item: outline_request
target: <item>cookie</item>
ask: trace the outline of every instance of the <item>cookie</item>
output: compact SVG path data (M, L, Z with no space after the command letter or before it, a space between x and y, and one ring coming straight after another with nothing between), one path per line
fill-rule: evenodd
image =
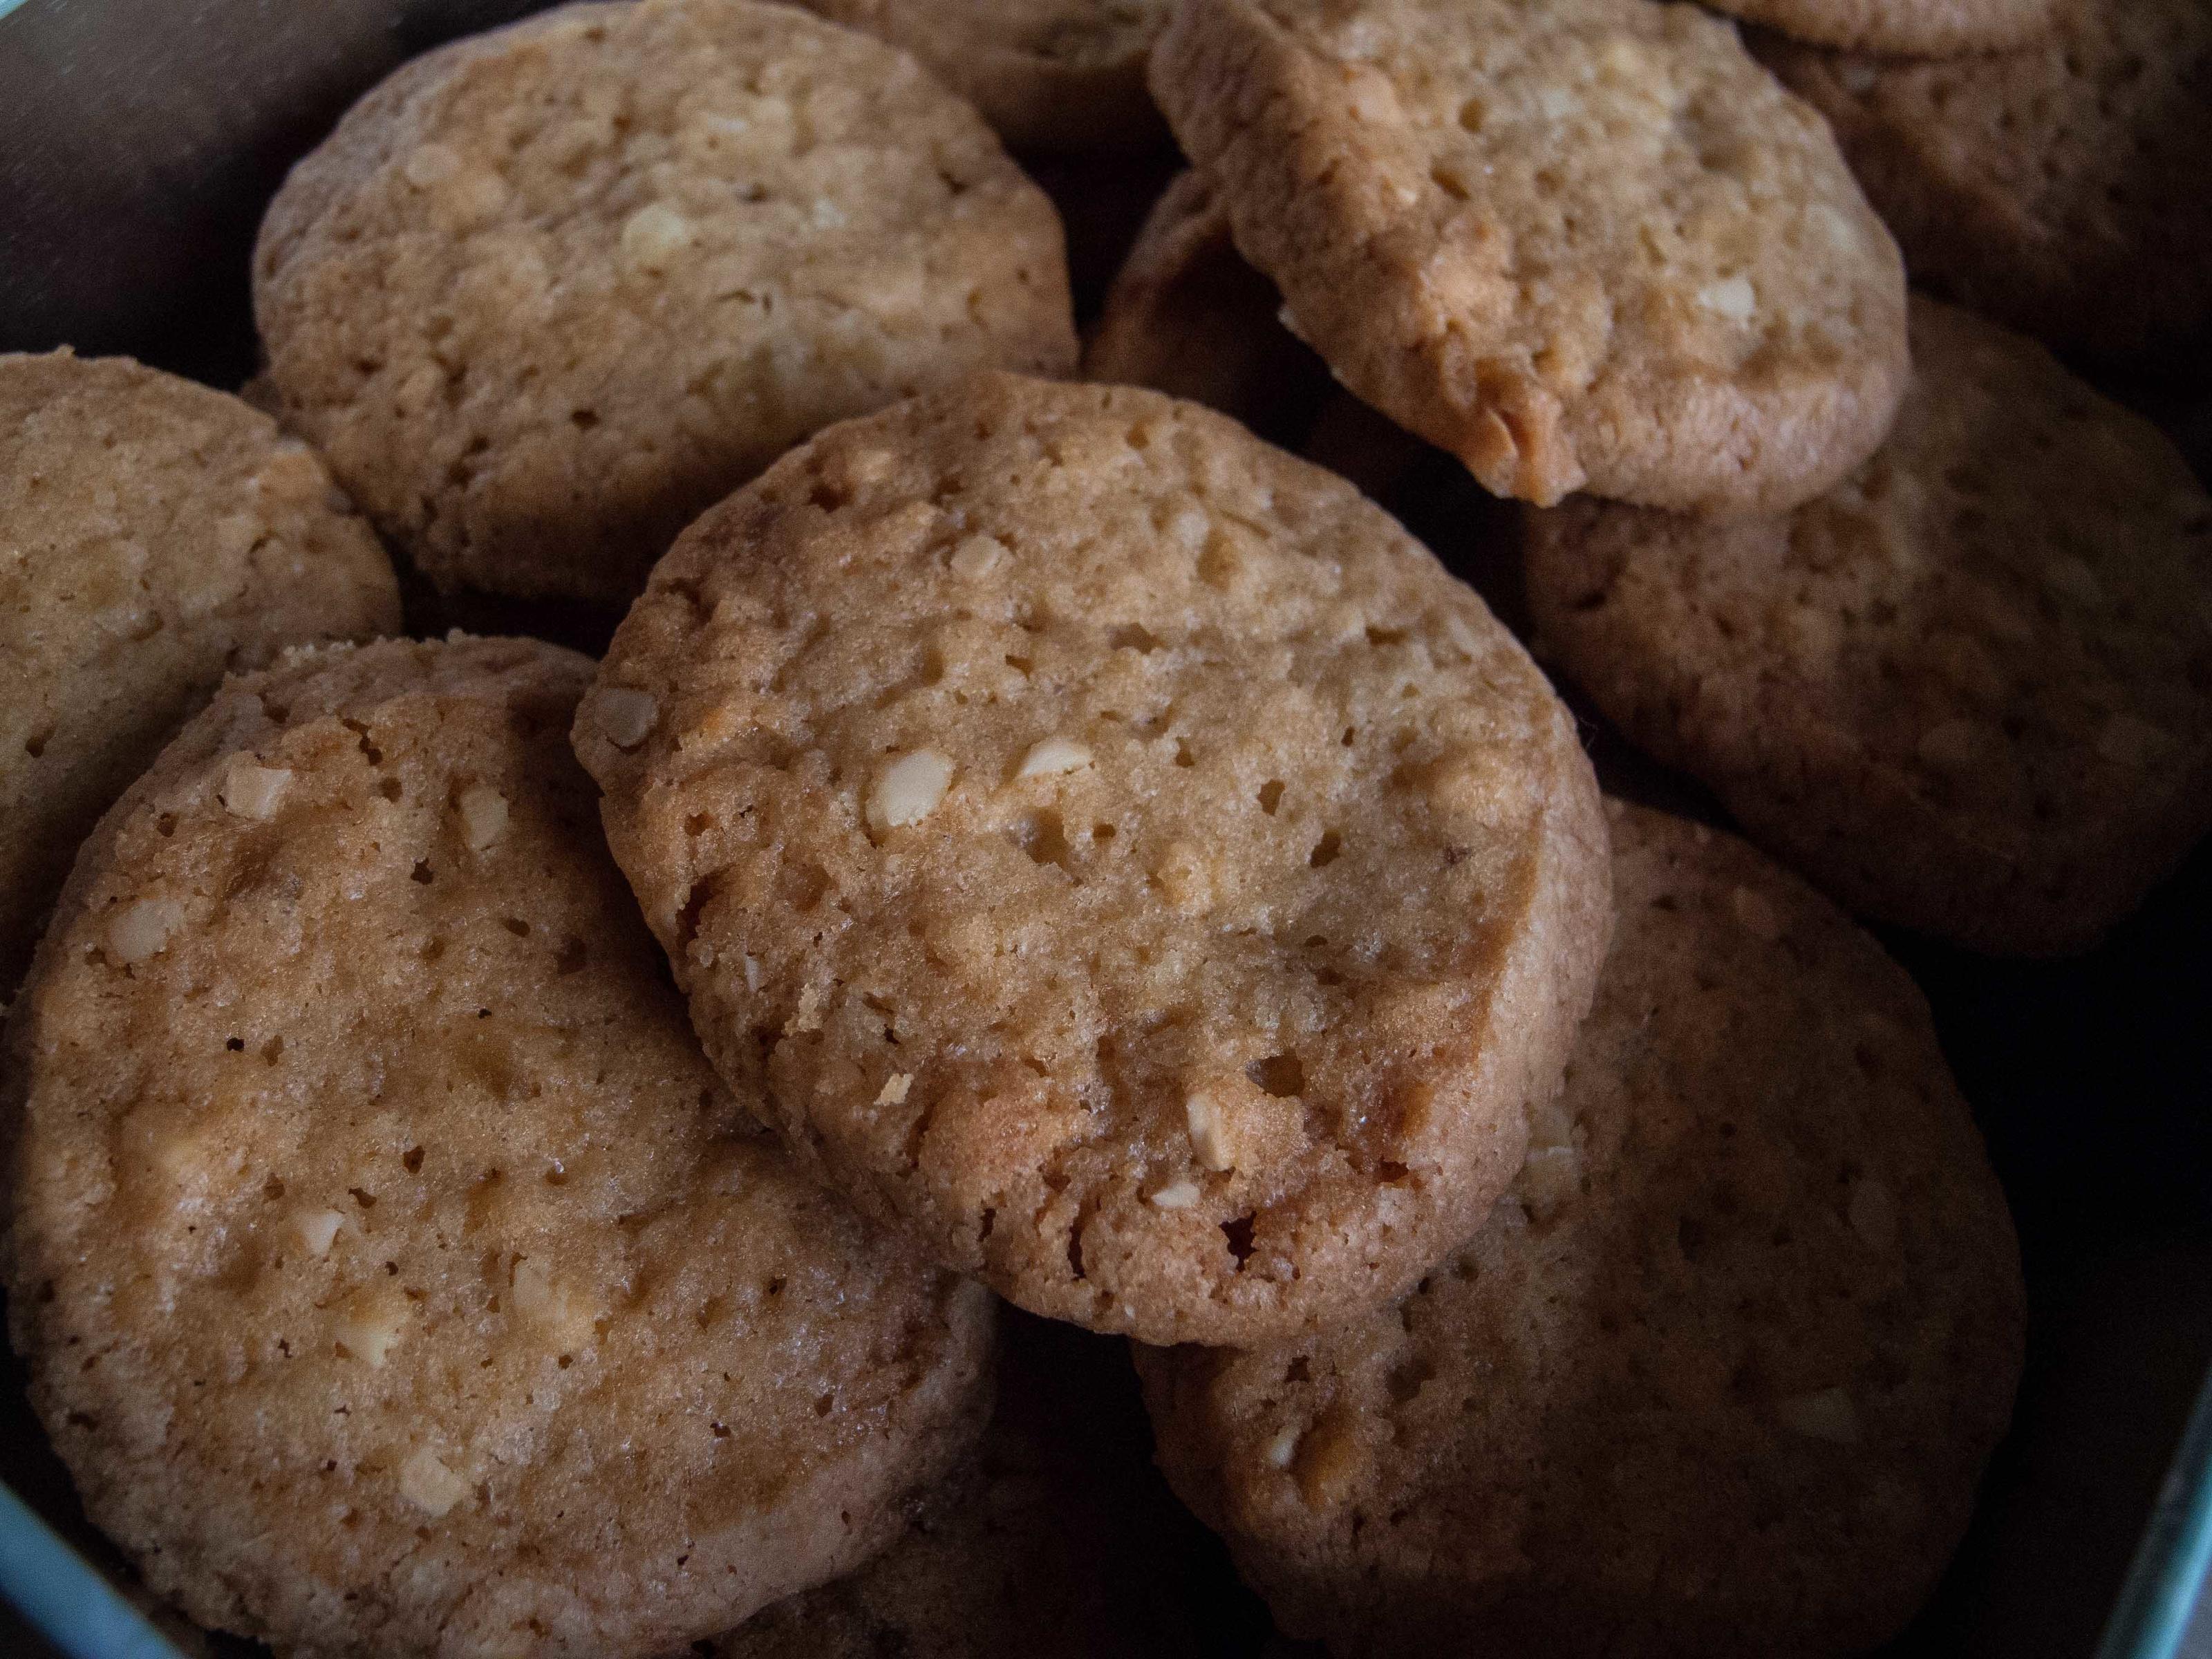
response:
M1153 88L1192 161L1218 180L1239 249L1282 289L1285 319L1353 392L1416 434L1458 455L1492 491L1548 504L1577 489L1650 505L1712 513L1780 509L1820 493L1867 456L1886 430L1907 374L1904 275L1896 248L1858 191L1822 123L1743 53L1732 27L1689 7L1630 0L1562 0L1540 8L1510 0L1226 0L1179 9L1152 59Z
M264 222L254 258L255 313L289 422L322 447L338 476L385 532L441 586L625 604L684 522L817 428L988 365L1064 373L1076 360L1060 231L1049 202L1006 157L982 121L902 53L788 8L723 0L623 0L566 7L416 58L368 94L290 174Z
M1036 1312L1146 1340L1253 1341L1392 1299L1473 1228L1519 1162L1527 1100L1555 1086L1607 928L1602 817L1571 718L1514 640L1390 520L1343 483L1269 447L1222 416L1148 392L990 376L827 432L686 531L617 633L575 726L578 751L602 787L609 841L674 964L711 1057L816 1174L929 1255Z
M2048 33L2063 0L1713 0L1715 9L1819 46L1900 56L1939 58L2020 47Z
M1171 9L1171 0L799 0L799 3L834 21L883 39L910 52L978 109L1010 148L1064 154L1136 152L1165 147L1170 141L1145 85L1146 59Z
M1824 113L1870 199L1902 245L1915 282L2039 338L2063 354L2123 368L2202 377L2212 368L2212 191L2206 190L2204 157L2212 152L2212 11L2197 0L2059 0L2054 28L2042 42L2013 52L1918 64L1759 40L1759 52L1786 83Z
M648 1654L727 1628L758 1607L856 1565L896 1530L898 1495L945 1469L979 1427L988 1392L988 1296L912 1261L801 1176L715 1079L596 832L592 792L564 740L589 660L531 641L462 641L313 652L228 684L103 821L79 861L10 1025L8 1100L21 1118L8 1304L36 1407L94 1521L193 1619L301 1655Z
M1185 1564L1175 1553L1197 1530L1151 1468L1150 1443L1122 1346L1017 1314L1009 1318L994 1419L975 1452L940 1486L919 1498L907 1534L857 1574L775 1606L712 1645L704 1659L1194 1659L1202 1650L1190 1608L1176 1592Z
M2212 823L2212 501L2156 428L2090 391L2031 342L1936 301L1914 301L1915 380L1890 442L1838 490L1794 514L1723 526L1584 502L1530 516L1525 558L1529 599L1545 648L1640 747L1708 782L1751 833L1856 910L1995 953L2045 955L2084 949L2135 905Z
M1109 290L1085 349L1083 372L1091 380L1146 386L1221 410L1275 442L1295 443L1334 389L1325 364L1279 322L1280 295L1236 249L1222 196L1206 175L1187 169L1172 180L1150 213Z
M1165 1471L1181 1496L1226 1534L1238 1565L1291 1634L1325 1637L1342 1653L1858 1654L1888 1640L1923 1601L1965 1529L1981 1468L2005 1428L2022 1357L2023 1292L2007 1206L1940 1051L1926 1006L1904 971L1827 902L1735 839L1644 809L1612 804L1615 940L1561 1096L1539 1121L1528 1167L1474 1242L1395 1309L1305 1341L1242 1353L1184 1349L1138 1355Z
M362 638L397 630L401 618L393 570L368 526L338 495L314 453L237 399L122 358L78 359L65 349L48 356L0 356L0 677L8 691L0 701L0 1003L15 986L76 848L106 809L228 672L264 666L289 644Z

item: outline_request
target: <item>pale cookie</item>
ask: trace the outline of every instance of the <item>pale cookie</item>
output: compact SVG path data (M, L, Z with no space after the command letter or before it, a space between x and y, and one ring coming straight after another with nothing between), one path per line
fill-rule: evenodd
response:
M0 356L0 1004L14 988L78 845L100 816L228 672L264 666L289 644L362 638L398 630L401 617L393 570L368 526L337 493L314 453L238 399L121 358L78 359L65 349L48 356Z
M314 440L376 522L441 586L625 604L684 522L817 428L988 365L1062 373L1076 360L1060 230L1049 201L1011 162L981 119L903 53L788 8L727 0L623 0L566 7L418 58L367 95L293 173L270 208L254 257L256 314L289 422Z
M1826 114L1864 189L1902 246L1913 277L2067 354L2155 374L2202 376L2212 367L2212 193L2206 167L2212 152L2212 8L2200 0L2060 0L2054 29L2044 41L2017 52L1925 64L1839 54L1762 40L1759 52L1784 81Z
M2005 1429L2022 1356L2023 1292L2007 1206L1915 986L1864 933L1745 844L1686 821L1613 805L1614 945L1559 1098L1538 1117L1528 1166L1481 1232L1401 1305L1329 1334L1245 1354L1188 1348L1138 1355L1165 1471L1180 1494L1218 1529L1284 1628L1350 1655L1857 1655L1893 1636L1928 1593L1965 1529L1983 1464Z
M841 24L873 34L912 53L980 110L1011 148L1062 153L1140 151L1167 145L1167 134L1144 83L1146 58L1172 6L1172 0L799 0L799 3Z
M1861 196L1823 124L1743 53L1732 27L1689 7L1630 0L1207 0L1180 8L1153 57L1152 85L1188 153L1218 181L1240 250L1282 289L1285 319L1352 391L1417 434L1458 455L1491 490L1549 504L1576 489L1671 508L1732 513L1790 507L1831 485L1879 443L1906 379L1904 275L1896 248Z
M1420 546L1346 484L1261 443L1223 416L1147 392L989 376L824 434L686 532L617 634L575 727L579 753L602 786L610 842L673 963L711 1056L818 1175L925 1251L1036 1312L1148 1340L1256 1340L1392 1299L1473 1228L1520 1160L1526 1101L1553 1090L1607 933L1603 819L1571 718L1514 640Z
M1815 45L1894 55L1936 58L2019 47L2049 33L2063 0L1710 0L1715 9Z
M856 1574L772 1607L700 1652L702 1659L1195 1659L1203 1651L1181 1589L1190 1535L1203 1536L1158 1480L1123 1345L1015 1314L1009 1318L994 1419L976 1450L939 1486L918 1498L905 1535Z
M1711 785L1752 833L1855 909L1996 953L2054 954L2086 948L2136 904L2212 823L2212 501L2158 430L2081 385L2031 342L1935 302L1915 300L1916 380L1889 444L1840 489L1791 515L1719 526L1586 502L1529 516L1528 598L1545 646L1635 743Z
M588 660L531 641L475 641L309 653L228 684L104 820L80 860L10 1025L7 1104L21 1116L8 1304L34 1403L93 1519L193 1619L304 1656L646 1655L725 1629L763 1604L855 1566L896 1530L898 1497L962 1452L988 1398L988 1296L911 1261L793 1167L708 1067L596 829L592 793L564 740Z

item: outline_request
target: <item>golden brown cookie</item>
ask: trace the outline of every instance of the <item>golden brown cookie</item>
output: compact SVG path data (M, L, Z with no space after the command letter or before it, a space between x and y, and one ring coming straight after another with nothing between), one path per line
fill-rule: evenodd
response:
M1129 153L1164 147L1170 140L1145 84L1146 58L1171 8L1172 0L799 0L799 3L842 25L866 32L909 52L978 108L1011 148L1060 153Z
M2160 374L2203 375L2212 365L2212 201L2205 158L2212 153L2212 9L2199 0L2059 0L2053 29L2042 41L2015 52L1918 64L1759 40L1759 53L1786 84L1823 112L1867 193L1901 244L1914 281L2036 337L2062 353Z
M1867 456L1886 429L1907 374L1903 266L1819 119L1742 52L1733 27L1690 7L1631 0L1221 0L1180 9L1153 57L1152 86L1188 153L1217 180L1241 251L1281 288L1287 321L1352 391L1417 434L1457 454L1492 491L1549 504L1576 489L1678 510L1778 510L1820 493Z
M1792 514L1722 526L1581 501L1528 519L1528 596L1545 647L1640 747L1709 782L1750 831L1856 910L1998 953L2052 954L2086 948L2136 902L2212 823L2212 501L2154 427L2093 392L2029 341L1933 301L1914 301L1915 381L1890 442L1842 487Z
M706 1659L1194 1659L1203 1650L1180 1583L1186 1565L1176 1554L1199 1530L1158 1480L1123 1345L1014 1313L1007 1316L994 1419L975 1452L943 1483L916 1499L906 1534L858 1573L771 1607L713 1644Z
M226 672L264 666L289 644L361 638L396 630L401 619L393 570L368 526L336 491L315 453L238 399L121 358L78 359L65 349L48 356L0 356L0 1003L15 988L80 841L181 722L210 696Z
M1480 1234L1399 1306L1323 1336L1245 1353L1185 1348L1137 1355L1170 1482L1216 1528L1285 1629L1355 1654L1856 1655L1892 1637L1926 1595L1965 1528L1982 1465L2005 1429L2021 1364L2024 1297L2007 1206L1915 987L1872 940L1815 894L1735 839L1644 809L1613 805L1615 941L1560 1097L1539 1115L1528 1167Z
M825 433L686 532L617 634L575 727L579 754L602 786L610 842L673 963L711 1056L817 1175L928 1253L1036 1312L1148 1340L1255 1340L1392 1299L1473 1228L1519 1161L1528 1100L1553 1089L1606 936L1603 819L1571 718L1514 640L1417 543L1344 483L1269 447L1220 415L1147 392L989 376Z
M461 641L306 653L228 684L104 820L80 859L10 1025L7 1103L21 1117L8 1304L35 1404L92 1516L193 1618L302 1656L645 1655L726 1628L763 1604L854 1566L895 1531L898 1496L944 1469L978 1427L988 1390L988 1297L912 1261L799 1173L715 1079L597 834L592 790L568 754L565 732L590 662L532 641Z
M315 440L364 507L440 586L624 604L686 520L818 427L989 365L1064 373L1076 356L1057 216L975 113L902 53L788 8L732 0L621 0L566 7L418 58L370 93L293 173L270 208L254 258L256 316L290 423Z
M1818 46L1902 56L1938 58L2019 47L2049 33L2062 0L1712 0L1715 9Z

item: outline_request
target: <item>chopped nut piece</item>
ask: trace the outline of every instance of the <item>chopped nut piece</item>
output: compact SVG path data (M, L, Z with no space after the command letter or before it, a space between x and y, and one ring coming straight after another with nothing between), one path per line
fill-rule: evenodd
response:
M653 728L659 714L657 700L649 693L629 688L612 687L599 690L596 701L595 718L601 731L617 748L630 749L641 743Z
M817 1031L821 1029L820 1011L823 995L818 986L810 984L801 988L796 1010L784 1027L783 1036L788 1036Z
M1746 886L1736 886L1730 896L1730 908L1738 923L1756 938L1769 942L1778 940L1784 933L1781 921L1771 902L1765 894Z
M169 899L146 899L125 906L114 915L106 929L105 953L117 965L131 966L164 951L172 937L184 924L184 911L181 902Z
M337 1232L344 1224L345 1217L337 1210L302 1211L293 1218L294 1228L302 1246L310 1255L319 1258L327 1254Z
M948 561L954 573L969 580L981 580L993 573L1009 555L1005 544L995 538L981 534L969 537L953 550Z
M876 1098L875 1103L878 1105L895 1105L902 1103L907 1097L913 1080L910 1073L894 1073L885 1083Z
M380 1369L400 1336L406 1313L405 1301L395 1293L361 1292L349 1298L336 1328L336 1339L351 1357Z
M1024 757L1017 775L1022 778L1066 774L1091 765L1093 762L1092 753L1085 745L1056 735L1033 744Z
M557 1344L581 1346L590 1341L592 1333L592 1310L586 1299L573 1293L568 1285L536 1259L524 1258L515 1262L511 1275L512 1304L518 1316L539 1328Z
M1738 276L1706 285L1698 295L1698 303L1707 310L1734 321L1746 321L1754 315L1757 308L1757 295L1753 284L1746 277Z
M1208 1170L1223 1171L1231 1169L1235 1162L1223 1113L1211 1094L1202 1091L1191 1093L1186 1099L1187 1124L1193 1151L1200 1164Z
M749 993L757 993L763 981L761 966L757 958L748 953L742 956L741 960L745 987Z
M1788 1428L1804 1436L1844 1444L1858 1443L1862 1434L1853 1401L1842 1387L1833 1387L1777 1401L1776 1417Z
M419 1448L406 1459L399 1472L399 1490L404 1497L437 1519L449 1511L469 1492L469 1485L428 1448Z
M1200 1197L1200 1189L1195 1183L1188 1180L1182 1180L1164 1186L1149 1194L1149 1201L1157 1207L1164 1210L1181 1210L1193 1207Z
M932 814L945 797L954 769L951 758L934 750L923 749L904 755L884 768L878 775L867 802L866 813L870 827L878 831L909 826Z
M501 840L508 822L508 804L503 794L489 786L477 782L463 792L457 804L465 844L475 852L483 852Z
M1896 1201L1887 1185L1869 1176L1855 1182L1849 1199L1847 1215L1850 1227L1868 1244L1877 1250L1887 1250L1895 1243L1898 1233L1898 1215Z
M691 246L694 239L691 223L678 210L664 203L654 203L635 211L625 222L620 237L623 253L634 266L655 274L668 270Z
M229 759L218 794L225 808L235 816L264 822L274 814L293 775L289 769L261 767L250 755L238 754Z

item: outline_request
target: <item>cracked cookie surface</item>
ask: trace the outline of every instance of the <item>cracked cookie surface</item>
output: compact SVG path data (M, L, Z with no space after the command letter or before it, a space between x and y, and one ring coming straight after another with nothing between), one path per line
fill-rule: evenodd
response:
M823 434L685 532L617 635L575 727L580 755L603 787L610 842L675 965L712 1058L819 1175L933 1254L1036 1311L1149 1340L1245 1340L1389 1300L1471 1229L1519 1160L1526 1100L1553 1089L1606 933L1603 820L1570 715L1482 602L1351 486L1261 443L1223 416L1147 392L988 376Z

